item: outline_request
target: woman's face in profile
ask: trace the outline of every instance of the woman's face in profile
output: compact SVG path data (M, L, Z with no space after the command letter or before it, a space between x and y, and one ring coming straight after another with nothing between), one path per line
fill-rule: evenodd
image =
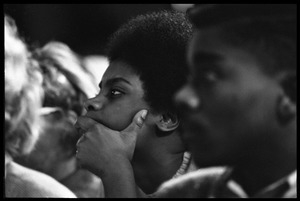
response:
M149 109L149 105L145 102L144 98L144 91L142 87L142 83L137 74L131 69L129 65L123 62L119 61L113 61L109 66L105 72L99 85L100 91L94 98L88 99L85 103L85 107L87 111L85 116L89 117L98 122L111 129L115 130L120 131L124 129L131 123L133 118L136 113L142 109Z

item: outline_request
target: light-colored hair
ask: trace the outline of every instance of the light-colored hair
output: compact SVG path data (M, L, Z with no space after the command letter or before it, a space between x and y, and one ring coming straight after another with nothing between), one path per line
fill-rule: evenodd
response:
M40 109L43 97L43 91L41 85L42 81L42 77L37 65L31 58L25 42L20 37L14 20L8 16L4 16L5 26L5 95L5 151L13 157L20 155L27 154L32 150L38 138L39 132L39 109Z
M41 68L48 69L52 67L56 68L57 70L61 72L72 85L78 89L89 98L93 97L98 90L96 85L93 83L92 78L83 66L80 55L76 53L67 45L61 42L57 41L50 41L41 48L35 51L36 55L35 56L39 62L41 66Z
M33 58L38 62L43 75L43 87L45 95L42 112L45 115L49 114L53 111L58 111L60 112L51 113L55 116L45 118L42 125L41 132L44 135L51 135L54 133L45 133L50 131L48 130L49 124L51 129L56 129L56 135L52 135L59 138L59 144L68 154L71 149L73 156L76 154L76 143L80 136L79 134L73 126L76 120L77 116L82 115L84 111L83 103L86 99L94 96L98 91L97 85L94 81L94 77L89 72L83 65L83 57L75 52L65 43L58 41L49 41L43 46L34 50L33 54ZM45 139L42 135L41 140ZM39 148L37 144L37 152Z
M109 64L108 58L104 55L89 55L84 57L82 62L84 67L93 78L96 87L98 85L102 79L103 76Z

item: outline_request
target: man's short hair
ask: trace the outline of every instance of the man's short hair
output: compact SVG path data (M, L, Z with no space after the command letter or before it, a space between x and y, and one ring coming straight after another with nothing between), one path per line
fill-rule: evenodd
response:
M259 58L263 63L268 64L264 66L265 70L271 73L284 68L292 70L296 68L296 54L297 28L296 21L297 9L296 4L206 4L200 4L188 10L188 14L189 18L196 28L201 29L217 26L219 27L225 40L224 41L248 50Z
M213 27L217 27L220 32L219 36L222 37L223 41L233 46L243 49L255 56L262 65L262 70L269 75L275 75L280 72L287 71L294 73L296 76L297 60L297 4L207 4L209 5L200 4L188 10L188 14L189 18L195 27L199 30L205 29ZM294 91L290 93L293 100L296 100L296 83L292 83L290 89Z

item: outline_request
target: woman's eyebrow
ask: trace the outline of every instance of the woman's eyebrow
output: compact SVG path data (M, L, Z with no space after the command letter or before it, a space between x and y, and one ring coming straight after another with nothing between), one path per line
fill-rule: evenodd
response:
M105 82L104 83L107 85L112 85L118 82L124 82L128 84L128 85L132 85L129 81L121 77L118 77L109 79ZM102 87L102 83L104 82L101 81L98 86L99 86L100 90Z

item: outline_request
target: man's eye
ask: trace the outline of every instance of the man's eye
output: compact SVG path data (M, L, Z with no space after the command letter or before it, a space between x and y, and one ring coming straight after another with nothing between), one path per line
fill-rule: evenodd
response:
M209 70L205 71L199 72L199 76L198 76L193 79L192 78L192 83L196 86L206 86L214 84L219 78L219 76L216 72L211 70Z
M217 79L217 74L215 72L211 71L208 71L203 74L205 75L203 75L205 80L209 82L215 82Z

